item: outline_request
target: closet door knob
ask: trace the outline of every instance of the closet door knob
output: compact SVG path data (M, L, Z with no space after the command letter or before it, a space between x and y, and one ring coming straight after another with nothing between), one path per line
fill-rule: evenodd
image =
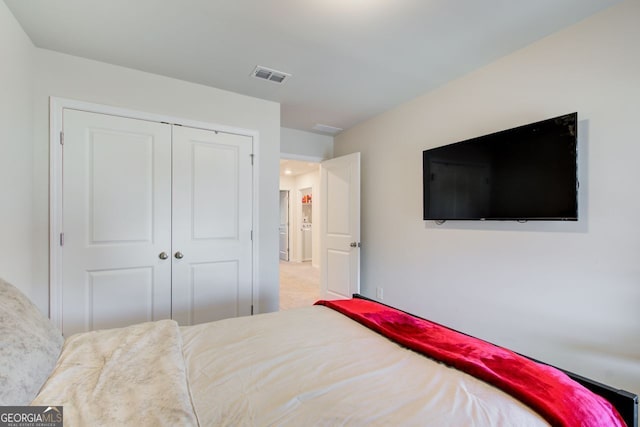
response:
M166 252L162 252L159 254L159 258L163 260L164 260L168 258L168 254Z
M174 255L176 259L182 259L184 255L179 251L177 251Z

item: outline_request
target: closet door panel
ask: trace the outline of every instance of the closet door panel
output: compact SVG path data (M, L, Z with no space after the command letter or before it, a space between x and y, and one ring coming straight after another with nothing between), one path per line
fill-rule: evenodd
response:
M243 311L238 300L236 286L217 286L213 284L233 284L239 282L239 263L236 259L229 261L222 261L191 264L191 290L191 322L195 324L225 318L238 317Z
M251 314L252 278L251 228L252 224L252 168L251 163L252 137L174 126L173 131L173 256L172 285L173 317L182 325L187 325L242 315Z
M91 244L130 243L147 243L153 241L153 215L154 191L153 163L154 137L148 134L135 134L103 129L92 129L89 134L87 166L88 178L89 225Z
M92 330L120 327L142 322L150 321L154 319L153 307L154 287L153 269L148 267L98 271L88 272L88 310L90 325Z
M63 220L64 242L62 249L62 277L63 331L65 335L101 328L115 327L136 322L169 318L171 314L171 261L159 259L160 252L171 252L171 129L169 125L101 114L65 109L63 114L65 141L63 148Z
M193 185L192 205L191 209L193 213L192 240L238 239L238 183L239 179L237 169L239 153L238 147L218 144L196 143L191 146L193 163L191 170L191 181Z

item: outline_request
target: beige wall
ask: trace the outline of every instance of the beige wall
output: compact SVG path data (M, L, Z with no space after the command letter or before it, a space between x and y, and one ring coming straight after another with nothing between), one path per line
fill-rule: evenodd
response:
M627 1L400 106L335 137L335 155L362 152L362 292L375 298L377 286L384 288L384 302L613 385L640 394L640 189L640 131L638 127L640 115L640 1ZM549 222L448 222L441 226L422 220L422 150L574 111L579 113L579 223Z
M48 197L49 175L49 97L53 96L89 102L252 130L259 131L258 154L255 171L259 177L259 203L257 221L258 250L253 254L259 258L258 283L254 285L254 294L259 295L257 312L278 310L278 238L276 225L278 220L278 179L280 146L280 104L212 88L125 68L40 49L35 49L34 93L35 130L34 151L34 263L33 270L34 300L43 311L48 304Z
M0 180L0 277L14 284L30 297L34 295L31 285L32 281L32 222L33 124L32 84L33 64L33 45L4 3L0 2Z

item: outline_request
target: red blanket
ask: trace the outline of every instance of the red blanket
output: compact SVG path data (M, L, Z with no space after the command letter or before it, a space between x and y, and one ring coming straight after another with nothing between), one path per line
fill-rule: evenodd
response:
M408 348L454 367L486 382L510 394L535 410L553 426L580 426L584 427L621 426L626 425L614 407L607 401L574 381L562 372L552 367L532 361L509 350L463 334L442 326L371 301L360 299L321 301L316 303L333 309Z

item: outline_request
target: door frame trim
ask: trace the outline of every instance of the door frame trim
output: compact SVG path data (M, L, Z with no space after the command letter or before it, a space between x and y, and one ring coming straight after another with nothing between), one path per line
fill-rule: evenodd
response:
M287 235L286 244L286 260L282 261L290 262L291 258L290 247L291 247L290 240L290 214L291 210L290 195L291 190L285 189L287 190L279 189L279 194L282 198L282 193L287 193L287 201L286 212L287 218L286 231ZM280 209L282 209L281 203L282 199L280 198ZM282 210L281 210L279 215L282 215ZM279 261L283 259L279 257ZM279 236L279 243L280 241L280 234ZM282 226L282 224L279 225Z
M52 96L49 100L49 139L50 157L49 186L49 313L51 321L62 330L62 257L60 241L63 230L62 215L62 151L61 136L63 129L63 109L70 109L148 121L182 125L189 127L235 134L252 137L253 162L252 175L252 227L253 231L252 248L252 293L251 302L255 312L259 312L258 302L260 285L259 278L259 238L260 234L259 221L255 220L259 217L259 159L259 131L247 129L159 114Z

